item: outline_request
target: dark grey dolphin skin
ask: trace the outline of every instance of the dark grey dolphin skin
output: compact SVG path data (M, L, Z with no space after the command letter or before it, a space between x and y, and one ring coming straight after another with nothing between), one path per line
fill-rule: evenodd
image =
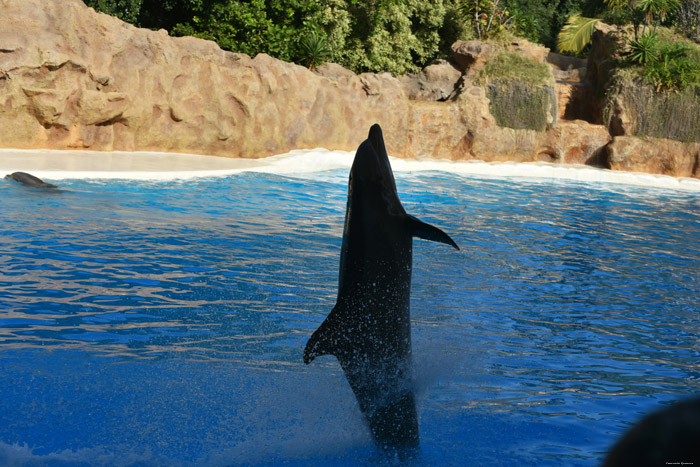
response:
M407 214L401 205L379 125L371 126L368 139L359 146L350 172L345 223L341 250L339 283L337 303L326 319L310 338L304 350L304 362L308 364L319 356L330 354L337 358L354 393L376 443L382 449L400 455L417 452L419 445L419 430L413 385L410 312L409 306L412 264L412 247L413 237L444 243L460 249L446 233Z
M19 182L28 187L53 189L58 187L52 184L46 183L42 180L30 174L23 172L15 172L4 177L7 179L11 179L15 181Z
M667 408L652 413L644 418L625 433L623 437L614 445L604 462L602 467L638 467L672 465L688 465L700 463L700 398L696 397L690 399L679 401Z

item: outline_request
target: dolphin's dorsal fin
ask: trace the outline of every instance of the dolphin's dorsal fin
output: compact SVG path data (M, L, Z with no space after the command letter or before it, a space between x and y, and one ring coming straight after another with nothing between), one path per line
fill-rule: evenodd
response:
M422 221L413 216L406 214L407 224L412 236L418 237L427 240L447 244L452 246L459 251L460 247L444 232L438 228Z
M317 357L325 355L336 355L339 337L334 324L335 319L334 314L338 307L337 303L330 314L317 330L313 333L306 345L304 352L304 361L307 365Z

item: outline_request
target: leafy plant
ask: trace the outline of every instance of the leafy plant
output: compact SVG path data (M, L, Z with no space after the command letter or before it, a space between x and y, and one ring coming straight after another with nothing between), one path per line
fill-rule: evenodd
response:
M185 22L177 24L172 30L175 35L190 35L215 41L223 48L231 51L244 53L253 56L263 52L283 60L290 61L296 57L301 39L311 31L321 8L320 0L299 0L292 2L274 2L266 0L192 0L192 14Z
M652 32L641 35L638 39L630 41L630 47L631 51L629 57L632 62L640 64L646 64L655 60L657 56L657 49L659 42L657 35L653 32Z
M659 51L657 57L647 63L643 75L644 81L654 86L657 92L664 90L680 90L696 83L700 84L700 62L697 58L692 56L692 51L687 45L680 43L664 43L659 46Z
M559 34L557 46L560 51L567 52L580 53L590 41L596 25L601 21L599 18L590 18L574 15L567 22Z
M659 23L663 21L670 12L674 12L679 8L681 0L605 0L609 15L617 20L634 24L635 40L640 40L637 36L639 26L643 21L645 33L647 24L654 22L654 31ZM595 26L602 19L572 15L558 34L558 47L560 51L579 53L590 42Z
M327 33L333 61L357 72L372 71L386 71L396 74L401 74L417 71L439 55L441 42L440 32L448 10L442 0L435 0L428 2L421 0L324 0L318 25Z
M86 5L93 8L98 11L117 17L126 22L134 24L138 24L138 20L143 0L83 0Z
M492 33L505 28L511 21L511 16L505 7L505 3L501 0L462 0L459 5L464 16L471 19L472 24L479 39L484 39L489 37Z
M593 3L588 0L507 0L507 10L511 17L511 22L505 27L515 34L526 38L533 42L541 43L552 49L556 46L556 35L571 14L586 8L586 4Z
M637 0L637 6L645 15L645 25L652 23L654 23L655 30L659 22L663 22L669 12L677 10L680 5L680 0Z
M316 31L312 31L301 39L299 46L299 61L313 71L316 67L329 59L331 55L326 38Z

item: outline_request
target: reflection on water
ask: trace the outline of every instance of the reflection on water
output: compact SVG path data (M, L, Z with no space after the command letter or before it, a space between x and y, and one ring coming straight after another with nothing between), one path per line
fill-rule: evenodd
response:
M186 182L63 181L64 192L50 195L1 183L0 260L0 460L13 457L11 445L26 446L23 455L53 455L65 462L65 451L104 452L106 465L128 452L136 463L221 465L291 459L324 464L373 462L371 443L340 371L332 358L321 359L315 368L303 366L300 355L307 338L334 305L346 189L346 172L326 172L300 178L255 174ZM460 253L438 244L415 240L412 306L414 347L420 395L423 456L429 465L456 463L467 454L478 463L593 464L627 425L652 408L700 390L700 309L696 298L700 291L700 195L687 193L567 182L512 181L424 172L400 174L397 184L407 211L446 230L463 249ZM42 430L28 420L44 420Z
M0 321L3 328L0 342L3 348L47 347L80 348L136 357L151 357L184 350L192 358L226 358L227 354L245 353L252 343L270 345L289 339L288 323L304 323L308 300L315 302L331 300L334 292L332 281L326 280L336 261L334 247L339 235L337 219L323 220L327 213L337 214L343 193L334 195L338 202L329 207L325 198L301 195L296 200L288 191L292 188L302 189L300 182L291 180L284 189L252 175L237 177L234 183L200 181L195 186L178 184L117 183L109 184L78 184L62 196L43 199L15 192L10 207L23 215L3 226L4 250L1 288L6 299ZM313 297L307 297L310 284L315 284ZM29 209L38 199L41 209Z

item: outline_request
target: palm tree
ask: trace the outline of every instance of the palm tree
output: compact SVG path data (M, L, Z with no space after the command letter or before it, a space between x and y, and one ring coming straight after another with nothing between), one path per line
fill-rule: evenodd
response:
M316 31L312 31L301 39L299 46L300 50L299 53L301 62L308 66L309 69L313 71L320 65L326 61L331 57L331 50L329 49L326 37Z
M602 20L598 18L590 18L574 15L569 18L558 35L558 39L557 46L559 51L566 52L580 53L590 41L596 24Z
M607 7L612 12L630 13L634 24L635 40L638 39L638 28L640 21L635 13L640 12L644 15L644 33L648 24L654 21L654 31L659 21L663 21L668 13L677 10L680 6L680 0L606 0ZM588 18L577 15L570 17L558 35L558 47L560 51L580 53L590 41L596 24L602 20L598 18Z
M654 32L659 22L663 22L669 12L677 10L680 6L680 0L639 0L639 8L645 13L645 27L656 18L659 20L654 22Z

